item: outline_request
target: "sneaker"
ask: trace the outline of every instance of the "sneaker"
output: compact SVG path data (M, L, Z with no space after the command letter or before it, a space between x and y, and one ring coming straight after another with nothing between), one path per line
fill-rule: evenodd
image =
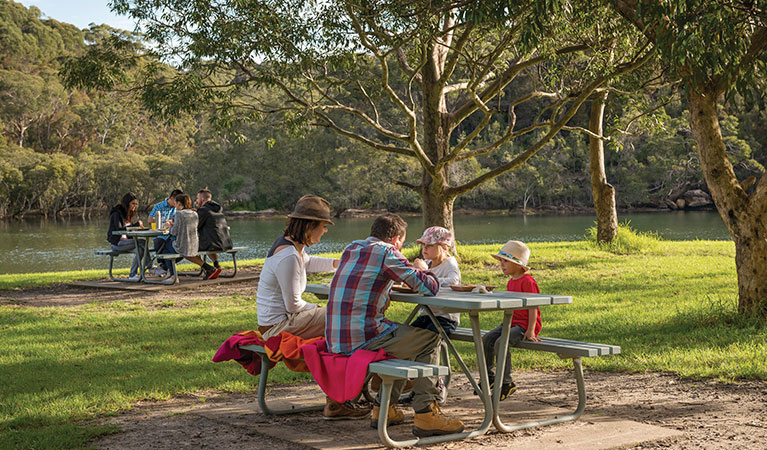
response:
M436 436L463 432L464 427L462 421L455 419L450 419L442 414L438 403L435 400L430 407L430 411L415 414L414 423L413 434L419 437Z
M158 266L153 268L149 269L149 273L156 276L161 277L165 277L167 271L161 267Z
M328 398L324 409L323 414L325 420L344 420L363 419L369 417L370 409L357 407L350 402L338 403Z
M213 273L206 279L217 279L222 271L222 269L220 268L214 268L214 269Z
M512 394L517 390L517 387L514 382L509 383L511 384L507 384L505 383L503 384L501 389L500 400L502 401L509 397Z
M399 424L404 421L404 413L398 409L393 406L389 406L387 416L387 426L391 426ZM374 406L372 410L370 424L371 428L378 428L378 421L380 410L380 406Z
M135 282L141 281L140 280L140 276L138 275L131 275L133 276L129 276L128 281Z
M490 376L489 379L489 390L492 391L494 387L494 376ZM480 394L475 388L474 392L474 396L475 395L479 396ZM480 387L481 385L481 380L477 380L477 383Z
M208 268L203 267L203 279L206 280L214 279L213 277L216 271L217 270L212 267Z

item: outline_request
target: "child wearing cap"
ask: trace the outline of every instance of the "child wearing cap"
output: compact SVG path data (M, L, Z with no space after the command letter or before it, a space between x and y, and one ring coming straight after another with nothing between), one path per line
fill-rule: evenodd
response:
M520 241L508 241L497 254L491 255L500 262L503 274L511 277L507 284L507 291L517 292L536 293L540 292L536 281L528 272L530 268L528 264L530 253L529 248ZM517 346L521 340L540 341L537 336L542 328L540 309L536 307L534 310L520 309L514 311L510 325L509 346ZM483 343L490 384L490 389L493 389L495 375L494 370L494 361L497 361L497 355L502 326L500 325L483 336ZM516 390L516 386L511 377L511 369L510 354L507 352L500 400L504 400Z
M452 232L442 227L434 226L426 229L421 237L415 241L422 246L423 261L417 257L413 263L417 268L423 263L439 280L441 286L448 286L452 284L461 284L461 275L456 258L449 253L453 240ZM447 313L441 308L433 307L432 310L440 324L448 335L455 331L460 321L460 313ZM410 326L427 329L437 332L436 328L423 309L420 315Z
M447 286L461 283L461 275L456 258L449 253L453 240L452 232L442 227L434 226L426 229L421 237L415 241L422 245L422 255L424 259L416 258L413 263L416 267L427 267L439 280L441 286ZM432 312L448 336L454 332L459 325L460 313L449 313L438 307L432 307ZM436 333L436 327L423 309L419 316L412 322L411 326L430 330ZM439 377L436 386L439 392L437 399L440 404L445 403L447 396L447 390L441 377Z

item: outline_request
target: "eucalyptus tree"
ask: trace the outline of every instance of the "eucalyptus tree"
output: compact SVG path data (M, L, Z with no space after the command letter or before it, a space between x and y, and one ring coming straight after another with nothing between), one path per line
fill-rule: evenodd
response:
M737 90L748 96L753 86L767 74L767 9L761 0L725 0L712 2L703 0L684 0L673 2L661 2L654 0L612 0L613 7L658 47L662 60L676 71L682 79L688 100L691 127L704 176L715 204L735 243L739 294L739 310L767 317L767 183L763 171L756 177L739 180L736 176L720 126L718 108L722 97Z
M384 1L334 0L319 2L296 0L264 0L245 2L230 0L191 2L179 0L114 0L113 10L134 17L151 44L147 51L155 54L159 63L147 66L140 90L145 104L164 117L207 108L215 109L218 125L226 126L237 120L266 121L269 116L282 126L320 125L376 150L409 157L421 167L421 180L401 179L394 181L419 193L425 222L452 228L453 203L455 198L494 178L519 167L551 142L560 130L571 128L570 121L590 95L609 79L639 67L650 58L654 49L629 27L613 30L616 37L632 45L621 45L610 67L600 63L599 49L605 44L593 30L601 26L568 1L506 1L494 7L479 1ZM110 82L126 62L115 42L112 47L92 46L84 57L69 62L65 73L71 84L91 86ZM460 163L497 152L512 153L474 177L456 184L451 178L451 169ZM520 74L538 72L540 82L510 97L508 89ZM501 137L487 144L478 145L485 129L494 121L504 124ZM280 102L266 103L252 92L265 87L281 91ZM160 72L162 62L177 66L177 73ZM519 118L516 111L524 106L531 114Z

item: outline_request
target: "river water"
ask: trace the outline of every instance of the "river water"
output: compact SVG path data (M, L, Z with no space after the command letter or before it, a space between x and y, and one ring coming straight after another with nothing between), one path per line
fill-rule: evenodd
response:
M84 220L71 218L52 220L0 221L0 273L16 273L107 268L108 258L94 256L94 250L109 249L106 240L107 220ZM594 215L551 215L517 216L481 215L477 216L456 216L454 220L458 241L464 243L501 243L512 238L528 242L581 240L587 228L594 225ZM654 231L666 240L730 240L729 235L717 212L696 211L692 212L666 212L619 214L619 221L629 220L632 227L640 231ZM241 259L263 257L273 241L284 227L285 219L260 219L238 218L229 220L233 240L236 246L247 246L249 250L240 255ZM372 219L337 219L319 245L313 246L310 252L340 251L351 240L367 237ZM421 216L405 217L409 225L408 242L413 242L423 229ZM129 266L130 258L120 257L115 262L120 268Z

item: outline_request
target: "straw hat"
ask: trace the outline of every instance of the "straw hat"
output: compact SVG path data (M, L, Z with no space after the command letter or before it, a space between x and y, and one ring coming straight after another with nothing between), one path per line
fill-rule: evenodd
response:
M287 216L290 218L315 220L327 222L333 226L333 222L331 219L329 202L318 196L308 194L300 198L296 204L294 210Z
M442 227L436 226L432 226L423 231L423 235L415 242L425 245L439 244L444 245L451 246L453 237L452 233L448 230Z
M530 268L528 264L530 254L530 250L523 242L511 240L507 242L497 254L491 255L498 260L505 260L516 264L522 266L525 270L529 270Z

